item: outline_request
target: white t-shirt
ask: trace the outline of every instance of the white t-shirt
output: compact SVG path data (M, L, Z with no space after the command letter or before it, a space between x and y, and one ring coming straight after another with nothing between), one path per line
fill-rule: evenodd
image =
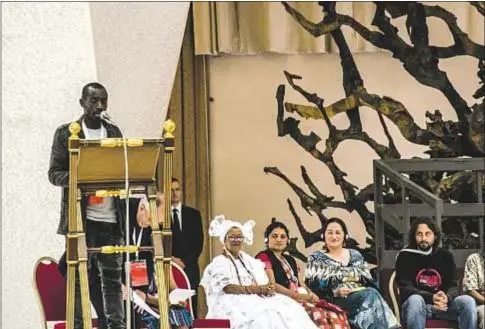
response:
M105 197L101 203L89 204L87 205L86 212L87 219L90 220L102 222L115 223L117 222L116 217L116 211L114 202L113 197ZM106 138L107 134L106 130L103 125L98 129L88 129L83 120L82 125L83 131L86 139L95 139Z

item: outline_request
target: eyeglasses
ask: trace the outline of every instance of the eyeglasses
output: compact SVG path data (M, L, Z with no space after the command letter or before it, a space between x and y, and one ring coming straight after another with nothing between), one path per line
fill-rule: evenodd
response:
M243 242L244 240L244 236L228 236L227 239L231 242Z

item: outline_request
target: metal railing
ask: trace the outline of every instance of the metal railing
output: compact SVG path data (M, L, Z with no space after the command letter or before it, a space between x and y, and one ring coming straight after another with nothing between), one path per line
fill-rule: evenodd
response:
M375 237L376 252L378 269L389 269L394 268L396 255L400 250L386 250L384 230L384 223L390 224L403 235L404 242L407 243L407 233L410 229L411 217L434 217L440 230L442 229L442 218L451 216L468 217L481 217L479 221L480 249L484 247L483 229L485 212L482 193L483 179L482 175L485 170L485 158L457 158L455 159L418 159L374 160L373 164L374 178ZM474 177L477 199L475 203L443 203L443 200L423 187L412 181L402 174L421 172L462 172L471 171ZM401 203L384 203L384 187L388 179L401 189ZM458 267L463 267L467 255L479 250L479 249L452 249ZM416 199L422 203L410 202Z

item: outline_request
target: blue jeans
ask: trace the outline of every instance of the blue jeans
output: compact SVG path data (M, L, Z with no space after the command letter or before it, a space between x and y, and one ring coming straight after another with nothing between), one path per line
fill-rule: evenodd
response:
M453 300L449 306L447 311L436 311L432 309L432 305L426 304L423 298L419 295L412 295L402 304L402 320L407 329L424 329L426 320L434 318L439 320L458 321L459 329L476 329L477 325L477 314L475 301L472 297L465 295L459 296Z

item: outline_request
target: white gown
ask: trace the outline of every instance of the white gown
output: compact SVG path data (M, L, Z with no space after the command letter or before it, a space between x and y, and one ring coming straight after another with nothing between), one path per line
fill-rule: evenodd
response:
M261 297L255 294L245 295L227 294L223 291L224 287L230 284L240 285L234 265L231 260L223 255L215 257L205 270L201 282L206 292L208 308L207 318L222 319L229 319L231 323L231 329L318 329L307 314L302 306L289 297L279 294L269 297ZM264 263L252 257L245 253L241 252L241 256L246 266L253 276L249 274L239 260L235 260L242 285L252 285L253 277L259 285L267 284L269 280L264 270Z

